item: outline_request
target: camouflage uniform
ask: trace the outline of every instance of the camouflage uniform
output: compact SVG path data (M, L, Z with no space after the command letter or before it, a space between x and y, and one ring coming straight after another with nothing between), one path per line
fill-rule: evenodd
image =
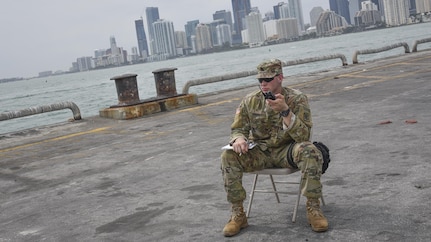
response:
M281 94L286 98L286 102L293 113L292 118L293 123L286 127L283 123L282 117L276 112L267 106L264 96L259 90L246 96L242 101L237 109L234 121L231 126L231 144L239 137L244 138L249 141L257 142L257 146L247 152L247 153L240 155L232 150L224 150L221 156L221 166L225 189L227 193L227 200L231 203L242 203L246 197L246 193L242 185L242 180L243 172L250 172L267 168L292 168L289 164L287 158L289 146L293 145L292 154L293 161L302 172L302 195L311 198L320 198L322 187L320 180L322 169L322 153L309 141L311 133L312 123L310 110L307 97L299 91L284 87Z

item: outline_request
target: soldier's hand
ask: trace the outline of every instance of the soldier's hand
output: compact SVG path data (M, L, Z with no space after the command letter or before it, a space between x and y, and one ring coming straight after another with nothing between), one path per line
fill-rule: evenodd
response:
M276 99L275 100L267 99L266 101L267 103L274 111L279 112L286 110L289 108L285 100L285 97L281 94L275 94Z
M244 154L248 152L248 146L247 141L243 138L237 138L233 144L232 143L233 149L234 151L239 154Z

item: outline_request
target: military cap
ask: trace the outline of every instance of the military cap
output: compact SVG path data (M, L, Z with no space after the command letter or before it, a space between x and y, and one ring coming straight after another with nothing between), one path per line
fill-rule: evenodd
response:
M282 64L280 60L276 59L272 59L263 62L258 65L257 68L258 71L257 78L272 78L276 76L277 75L282 74Z

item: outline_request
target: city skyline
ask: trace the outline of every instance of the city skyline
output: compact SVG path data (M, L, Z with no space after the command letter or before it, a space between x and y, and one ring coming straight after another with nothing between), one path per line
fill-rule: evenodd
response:
M202 23L211 22L213 13L220 10L232 11L231 0L205 1L191 0L175 2L165 0L141 1L135 0L125 3L121 1L87 1L79 0L72 2L62 3L52 0L46 0L36 1L25 0L5 3L0 12L0 28L3 32L1 44L7 47L0 59L0 78L33 77L44 71L67 71L73 62L78 58L92 55L96 49L110 48L109 36L115 36L118 46L130 52L133 47L138 47L135 25L135 21L142 17L146 26L145 7L158 7L161 18L173 22L175 31L184 31L184 25L189 21L198 19ZM303 12L305 23L309 23L309 11L317 5L329 10L329 0L302 0ZM262 14L270 11L280 1L251 0L251 7L258 7Z

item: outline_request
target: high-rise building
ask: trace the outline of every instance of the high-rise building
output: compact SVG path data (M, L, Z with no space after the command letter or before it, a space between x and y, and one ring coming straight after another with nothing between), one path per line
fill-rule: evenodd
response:
M416 0L408 0L409 10L409 15L413 15L417 13ZM423 0L419 0L419 3L425 2ZM425 0L427 1L429 0Z
M206 24L209 28L212 44L212 46L218 46L222 44L218 42L217 32L216 27L221 24L226 24L226 21L223 19L218 19Z
M185 31L175 31L175 37L176 47L179 48L184 48L182 49L188 48L186 35Z
M278 18L276 19L281 19L293 17L291 15L290 7L289 9L289 4L282 2L281 2L276 6L274 6L275 10L276 8L278 12Z
M361 7L361 2L366 1L364 0L349 0L349 8L350 22L353 26L355 22L354 19L354 18L357 12L360 11Z
M380 10L380 4L381 0L371 0L371 2L375 4L376 6L377 4L377 8Z
M120 55L120 52L118 47L117 46L116 41L114 36L110 36L110 43L111 55L117 56Z
M213 20L224 20L225 23L229 25L232 30L233 26L232 15L230 11L222 10L218 10L220 11L216 11L213 15Z
M274 12L270 11L269 11L265 13L264 16L263 21L266 22L264 21L274 20L275 18Z
M273 20L269 20L264 22L263 23L265 38L267 40L276 40L280 37L278 37L277 26L277 20L275 19L271 19Z
M198 25L196 28L196 49L198 53L201 53L206 51L212 48L212 45L210 31L209 26L205 24L198 24Z
M148 46L147 41L146 35L145 31L142 16L141 19L137 20L135 20L135 25L137 37L138 47L138 55L142 58L146 58L149 54Z
M289 0L290 17L292 18L296 18L297 19L298 27L300 31L304 31L304 21L302 7L301 0Z
M277 20L277 31L279 39L290 40L294 39L299 37L298 20L295 18L284 18L286 19L281 19Z
M377 5L378 10L382 17L383 19L384 17L384 9L383 0L371 0L373 3Z
M155 40L155 36L153 27L153 23L160 19L158 9L157 7L147 7L146 10L146 15L147 25L149 36L149 41L151 53L150 54L152 55L156 53Z
M415 3L416 13L422 13L431 12L431 0L415 0Z
M185 28L186 35L187 39L187 43L189 47L190 47L194 50L196 50L192 47L195 46L195 43L193 43L193 39L196 39L191 37L196 35L196 27L199 23L199 20L195 20L191 21L188 21L186 25L184 26Z
M313 7L311 11L310 12L310 23L311 21L310 25L312 26L316 26L316 24L318 20L321 13L325 11L324 10L323 8L319 6L320 7Z
M265 40L262 17L260 13L255 12L251 12L250 14L246 16L246 23L248 35L249 46L252 47L259 46L263 44Z
M279 2L277 5L273 6L274 15L274 19L280 19L280 7L286 3L283 2Z
M180 55L184 55L188 53L188 48L187 39L185 31L175 31L175 41L177 50L177 54Z
M159 55L163 55L167 57L175 57L177 54L176 50L175 35L174 27L172 22L167 20L159 19L158 21L154 22L152 26L154 30L154 38L155 54Z
M384 9L386 25L389 26L396 26L403 25L408 23L409 13L409 11L408 0L383 0Z
M235 44L239 44L242 42L241 33L242 30L246 29L245 23L245 19L247 15L251 12L251 5L250 0L232 0L232 6L234 18L234 28L233 41Z
M378 8L377 5L373 3L374 2L367 0L369 1L363 1L361 4L361 11L364 10L376 10L377 12Z
M77 58L77 65L78 69L80 72L85 71L89 71L87 70L93 69L92 58L93 57L79 57L81 58Z
M223 45L227 44L230 46L232 43L232 35L231 26L228 24L221 24L216 27L218 43L221 45Z
M361 26L365 27L370 26L374 26L377 24L381 24L382 20L381 14L379 12L376 4L369 0L361 2L361 10L356 13L354 18L354 22L356 26Z
M364 9L356 13L355 18L355 25L357 26L361 26L365 27L370 26L376 26L374 25L379 24L382 22L382 18L378 10L368 10Z
M339 31L348 26L348 24L346 20L343 16L337 14L333 11L324 11L320 16L316 24L316 31L318 36L322 36L335 34Z
M330 10L334 11L337 14L345 18L345 19L350 25L350 20L349 1L347 0L331 0L329 1L330 5Z
M137 63L139 60L139 52L137 47L132 47L131 51L131 55L128 56L127 60L131 63Z

